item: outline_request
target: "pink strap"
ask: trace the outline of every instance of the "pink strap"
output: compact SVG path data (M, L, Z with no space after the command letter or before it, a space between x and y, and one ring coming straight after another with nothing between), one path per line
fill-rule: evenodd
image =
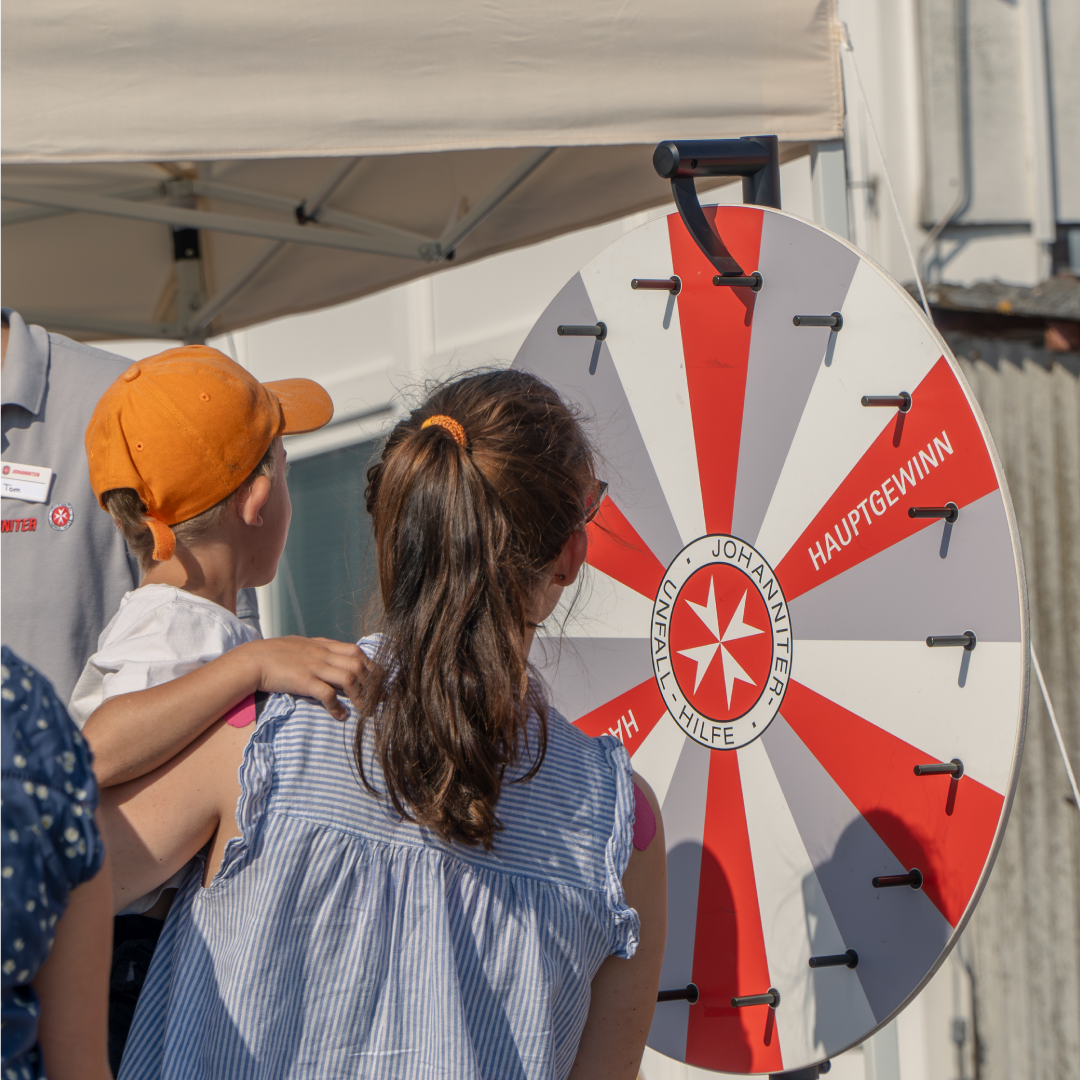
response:
M226 724L240 728L245 727L255 722L256 716L255 698L253 693L231 708L225 715Z
M655 836L657 827L654 813L647 799L635 783L635 815L633 831L633 846L639 850L645 850Z

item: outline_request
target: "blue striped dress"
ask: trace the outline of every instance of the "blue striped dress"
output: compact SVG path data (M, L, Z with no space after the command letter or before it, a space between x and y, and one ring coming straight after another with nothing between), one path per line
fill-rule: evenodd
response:
M341 725L312 702L277 695L269 701L243 757L237 818L244 836L229 843L221 868L207 889L194 871L181 890L162 934L133 1025L120 1080L259 1077L504 1078L564 1078L571 1069L589 1006L591 980L606 956L630 957L637 947L639 916L626 903L620 881L631 853L634 795L628 754L613 738L589 739L552 710L546 760L531 782L505 784L497 811L504 826L491 852L446 843L427 830L402 821L360 785L351 755L354 721Z

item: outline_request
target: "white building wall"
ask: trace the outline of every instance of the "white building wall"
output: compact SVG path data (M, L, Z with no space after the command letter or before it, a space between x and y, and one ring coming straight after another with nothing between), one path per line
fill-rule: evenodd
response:
M1074 60L1080 49L1080 5L1068 0L839 0L840 16L847 26L854 53L844 53L848 160L854 241L902 281L913 280L911 263L885 189L883 168L853 76L852 61L858 64L904 223L918 257L932 225L946 218L966 189L956 222L918 260L929 279L967 285L992 279L1032 287L1052 272L1048 240L1080 227L1080 66Z

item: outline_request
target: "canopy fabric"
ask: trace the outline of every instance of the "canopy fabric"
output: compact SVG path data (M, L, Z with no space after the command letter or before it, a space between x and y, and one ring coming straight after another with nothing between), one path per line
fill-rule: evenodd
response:
M649 148L661 139L777 134L786 158L842 134L843 106L835 0L770 0L769 4L739 5L693 0L672 7L649 0L555 0L454 5L434 0L405 0L391 5L341 0L192 1L181 6L156 0L62 0L46 5L14 0L3 9L4 302L78 337L150 336L199 338L285 314L342 302L428 272L451 253L460 263L663 203L671 190L652 170Z
M8 164L382 155L503 147L609 145L768 133L790 142L837 138L842 122L837 20L832 0L779 0L741 4L688 0L676 5L647 0L493 0L456 5L442 0L305 0L189 0L182 5L166 0L15 0L5 5L3 47L3 161Z

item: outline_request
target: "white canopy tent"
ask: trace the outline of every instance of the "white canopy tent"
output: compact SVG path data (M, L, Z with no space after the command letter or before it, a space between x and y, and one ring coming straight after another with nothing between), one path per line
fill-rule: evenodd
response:
M444 260L468 261L653 206L670 198L670 188L653 172L650 149L660 139L777 134L785 160L843 134L843 104L835 0L777 0L748 6L689 0L676 7L643 0L450 5L434 0L405 0L394 5L338 0L192 1L180 6L157 0L59 0L49 6L14 0L3 9L3 301L30 319L86 339L128 336L199 339L286 314L336 304L424 274Z

